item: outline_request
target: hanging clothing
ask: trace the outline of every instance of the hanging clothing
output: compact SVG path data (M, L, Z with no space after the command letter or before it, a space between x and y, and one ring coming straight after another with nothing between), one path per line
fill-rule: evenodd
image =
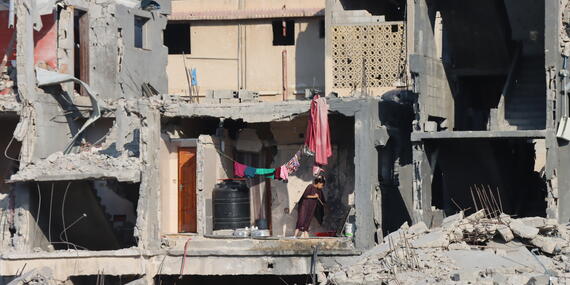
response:
M288 171L285 165L283 165L278 168L276 168L276 177L277 179L287 181L288 179Z
M313 175L315 177L319 176L323 172L325 172L324 169L323 169L319 166L318 165L314 165L312 169Z
M245 176L249 177L247 178L252 178L254 177L256 172L256 168L255 168L248 166L247 166L244 172Z
M245 175L245 171L247 167L246 165L236 162L234 162L234 176L239 177L244 177Z
M315 153L315 163L321 165L325 165L328 163L328 159L332 154L332 149L330 141L330 133L328 121L328 105L325 98L320 97L316 95L311 102L310 114L305 137L305 143L311 152Z
M297 171L297 170L300 166L301 151L297 151L296 153L290 161L285 165L289 175L290 174L291 174Z
M323 203L325 202L324 197L322 190L318 189L312 184L307 186L307 187L298 203L298 216L296 225L296 229L303 231L308 231L313 216L315 215L317 207L323 207ZM306 198L310 195L314 195L317 194L319 198ZM318 213L324 213L324 211L319 210ZM319 222L322 223L322 215Z
M255 174L258 175L264 176L266 178L274 179L275 168L268 169L264 168L258 168L255 170Z

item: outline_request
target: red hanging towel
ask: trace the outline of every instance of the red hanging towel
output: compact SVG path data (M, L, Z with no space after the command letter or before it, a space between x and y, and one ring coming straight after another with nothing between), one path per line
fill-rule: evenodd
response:
M305 143L311 151L315 153L315 163L321 165L325 165L328 163L328 159L332 154L332 150L330 140L330 133L328 121L328 105L325 98L322 98L317 95L313 99L311 103L309 119L306 134Z

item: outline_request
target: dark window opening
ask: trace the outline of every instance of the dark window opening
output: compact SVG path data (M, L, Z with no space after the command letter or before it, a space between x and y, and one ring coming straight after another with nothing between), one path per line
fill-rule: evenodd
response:
M168 47L169 54L191 54L190 24L176 24L167 24L166 28L164 31L164 45Z
M139 48L147 48L146 37L146 23L148 22L148 18L141 17L137 16L135 16L134 21L134 47Z
M177 275L158 275L154 278L157 285L158 284L168 285L173 284L200 284L204 285L223 284L245 285L278 284L307 284L307 280L312 278L308 275L232 275L234 276L226 275L219 276L201 275L187 275L180 277Z
M461 209L466 209L466 215L474 213L478 207L483 207L478 192L483 193L497 202L490 207L501 207L505 213L519 217L539 216L546 217L546 206L547 185L544 177L537 169L536 162L544 160L536 158L535 141L524 139L501 139L491 140L487 139L467 140L442 140L428 146L428 156L436 159L429 162L435 168L431 184L431 198L432 206L442 210L448 216L456 213Z
M119 285L126 284L138 280L141 276L133 275L121 275L117 276L107 275L87 275L85 276L69 276L69 280L73 284L98 284Z
M137 241L134 232L139 194L139 183L121 183L114 180L96 180L94 181L65 181L32 183L28 184L31 200L32 215L36 222L33 227L33 246L46 250L52 247L57 250L77 249L82 250L113 250L137 246Z
M74 28L73 32L74 48L73 46L74 54L74 76L84 82L89 83L89 26L88 13L77 9L74 9ZM82 95L87 96L86 90L81 85L77 83L73 85L76 92Z
M324 38L325 36L325 22L324 20L320 20L319 23L319 38Z
M295 45L295 31L294 26L295 22L292 20L285 20L281 21L272 21L273 33L273 46L278 46Z
M400 21L404 19L405 13L405 9L406 1L401 0L381 1L354 0L340 0L341 5L344 10L365 10L372 15L377 16L385 16L385 21Z

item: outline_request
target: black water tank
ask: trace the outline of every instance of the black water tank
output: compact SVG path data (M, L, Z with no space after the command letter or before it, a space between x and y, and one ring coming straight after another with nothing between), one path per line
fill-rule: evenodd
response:
M245 181L227 180L217 184L213 191L213 230L245 228L250 226L250 198L249 189L245 183Z

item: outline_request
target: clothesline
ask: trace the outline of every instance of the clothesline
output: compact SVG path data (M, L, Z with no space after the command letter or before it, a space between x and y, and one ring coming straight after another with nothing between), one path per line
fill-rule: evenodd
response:
M221 156L233 162L234 176L241 177L248 177L252 178L256 175L260 175L269 178L276 178L282 180L288 180L288 175L296 172L300 165L300 161L303 154L315 156L315 163L313 166L313 174L315 177L325 171L320 167L328 163L328 159L332 154L332 150L330 140L330 133L328 121L328 106L326 99L316 95L311 102L310 114L307 126L305 143L294 155L287 163L283 164L276 168L256 168L240 163L217 149L216 150Z
M235 160L229 156L222 152L217 149L216 150L220 155L229 160L233 162L240 163L241 165L241 163ZM299 152L303 152L303 148L305 147L304 145L300 147L296 152L296 153Z

